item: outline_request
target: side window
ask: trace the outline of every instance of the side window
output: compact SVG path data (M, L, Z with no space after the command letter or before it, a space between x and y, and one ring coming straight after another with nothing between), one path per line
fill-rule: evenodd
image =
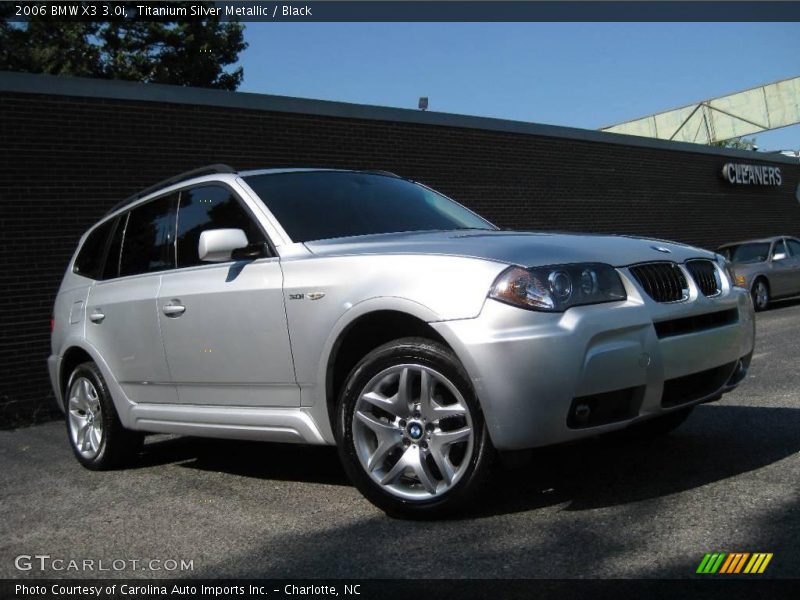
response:
M792 257L800 257L800 241L792 239L788 239L786 242Z
M89 235L80 250L74 264L73 271L75 273L93 279L97 279L101 277L108 239L115 225L116 219L110 219L99 226Z
M160 271L172 268L174 263L174 242L176 193L137 206L130 212L122 241L119 276L123 276Z
M233 228L243 230L250 244L266 242L266 238L255 222L230 190L222 186L210 185L181 191L177 221L177 267L179 268L203 264L198 255L198 246L200 235L205 230L214 229Z
M777 256L782 254L785 257L787 257L786 248L782 239L774 243L772 255L773 260Z

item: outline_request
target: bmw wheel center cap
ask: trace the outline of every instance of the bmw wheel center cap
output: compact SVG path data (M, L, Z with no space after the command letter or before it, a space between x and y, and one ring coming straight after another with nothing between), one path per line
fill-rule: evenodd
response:
M420 439L423 434L423 429L420 423L413 422L409 426L407 430L410 438L415 441Z

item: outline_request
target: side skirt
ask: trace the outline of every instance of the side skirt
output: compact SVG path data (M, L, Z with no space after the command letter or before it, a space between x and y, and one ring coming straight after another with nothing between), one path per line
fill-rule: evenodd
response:
M316 423L307 410L301 407L295 408L272 408L201 406L192 405L146 404L138 403L130 408L131 429L157 433L170 433L203 437L314 444L319 445L327 444Z

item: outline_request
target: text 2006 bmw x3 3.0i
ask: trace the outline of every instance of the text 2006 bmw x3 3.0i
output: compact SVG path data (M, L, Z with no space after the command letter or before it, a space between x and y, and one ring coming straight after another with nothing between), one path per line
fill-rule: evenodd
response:
M631 427L655 433L677 427L697 403L715 400L745 378L754 344L753 308L748 291L733 286L722 256L680 244L618 236L504 232L460 205L422 185L388 173L303 169L236 172L219 164L171 179L122 203L85 234L65 276L55 303L50 376L66 417L69 439L79 461L91 470L118 466L136 454L144 432L336 445L346 472L364 496L392 515L429 516L448 514L475 495L496 452L529 449Z

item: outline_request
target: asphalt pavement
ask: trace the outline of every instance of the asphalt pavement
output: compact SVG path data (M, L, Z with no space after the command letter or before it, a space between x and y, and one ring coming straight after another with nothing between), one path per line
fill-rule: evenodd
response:
M164 436L149 437L141 461L129 470L99 473L82 469L70 453L63 423L57 422L0 432L0 577L97 577L440 578L640 578L691 578L707 552L768 552L774 555L763 577L800 577L800 301L780 303L757 317L757 344L748 380L718 402L698 407L684 426L665 438L643 441L608 439L537 451L529 467L495 473L487 497L468 514L456 520L420 523L390 519L371 505L348 483L333 448L205 440ZM46 554L48 559L23 558Z

